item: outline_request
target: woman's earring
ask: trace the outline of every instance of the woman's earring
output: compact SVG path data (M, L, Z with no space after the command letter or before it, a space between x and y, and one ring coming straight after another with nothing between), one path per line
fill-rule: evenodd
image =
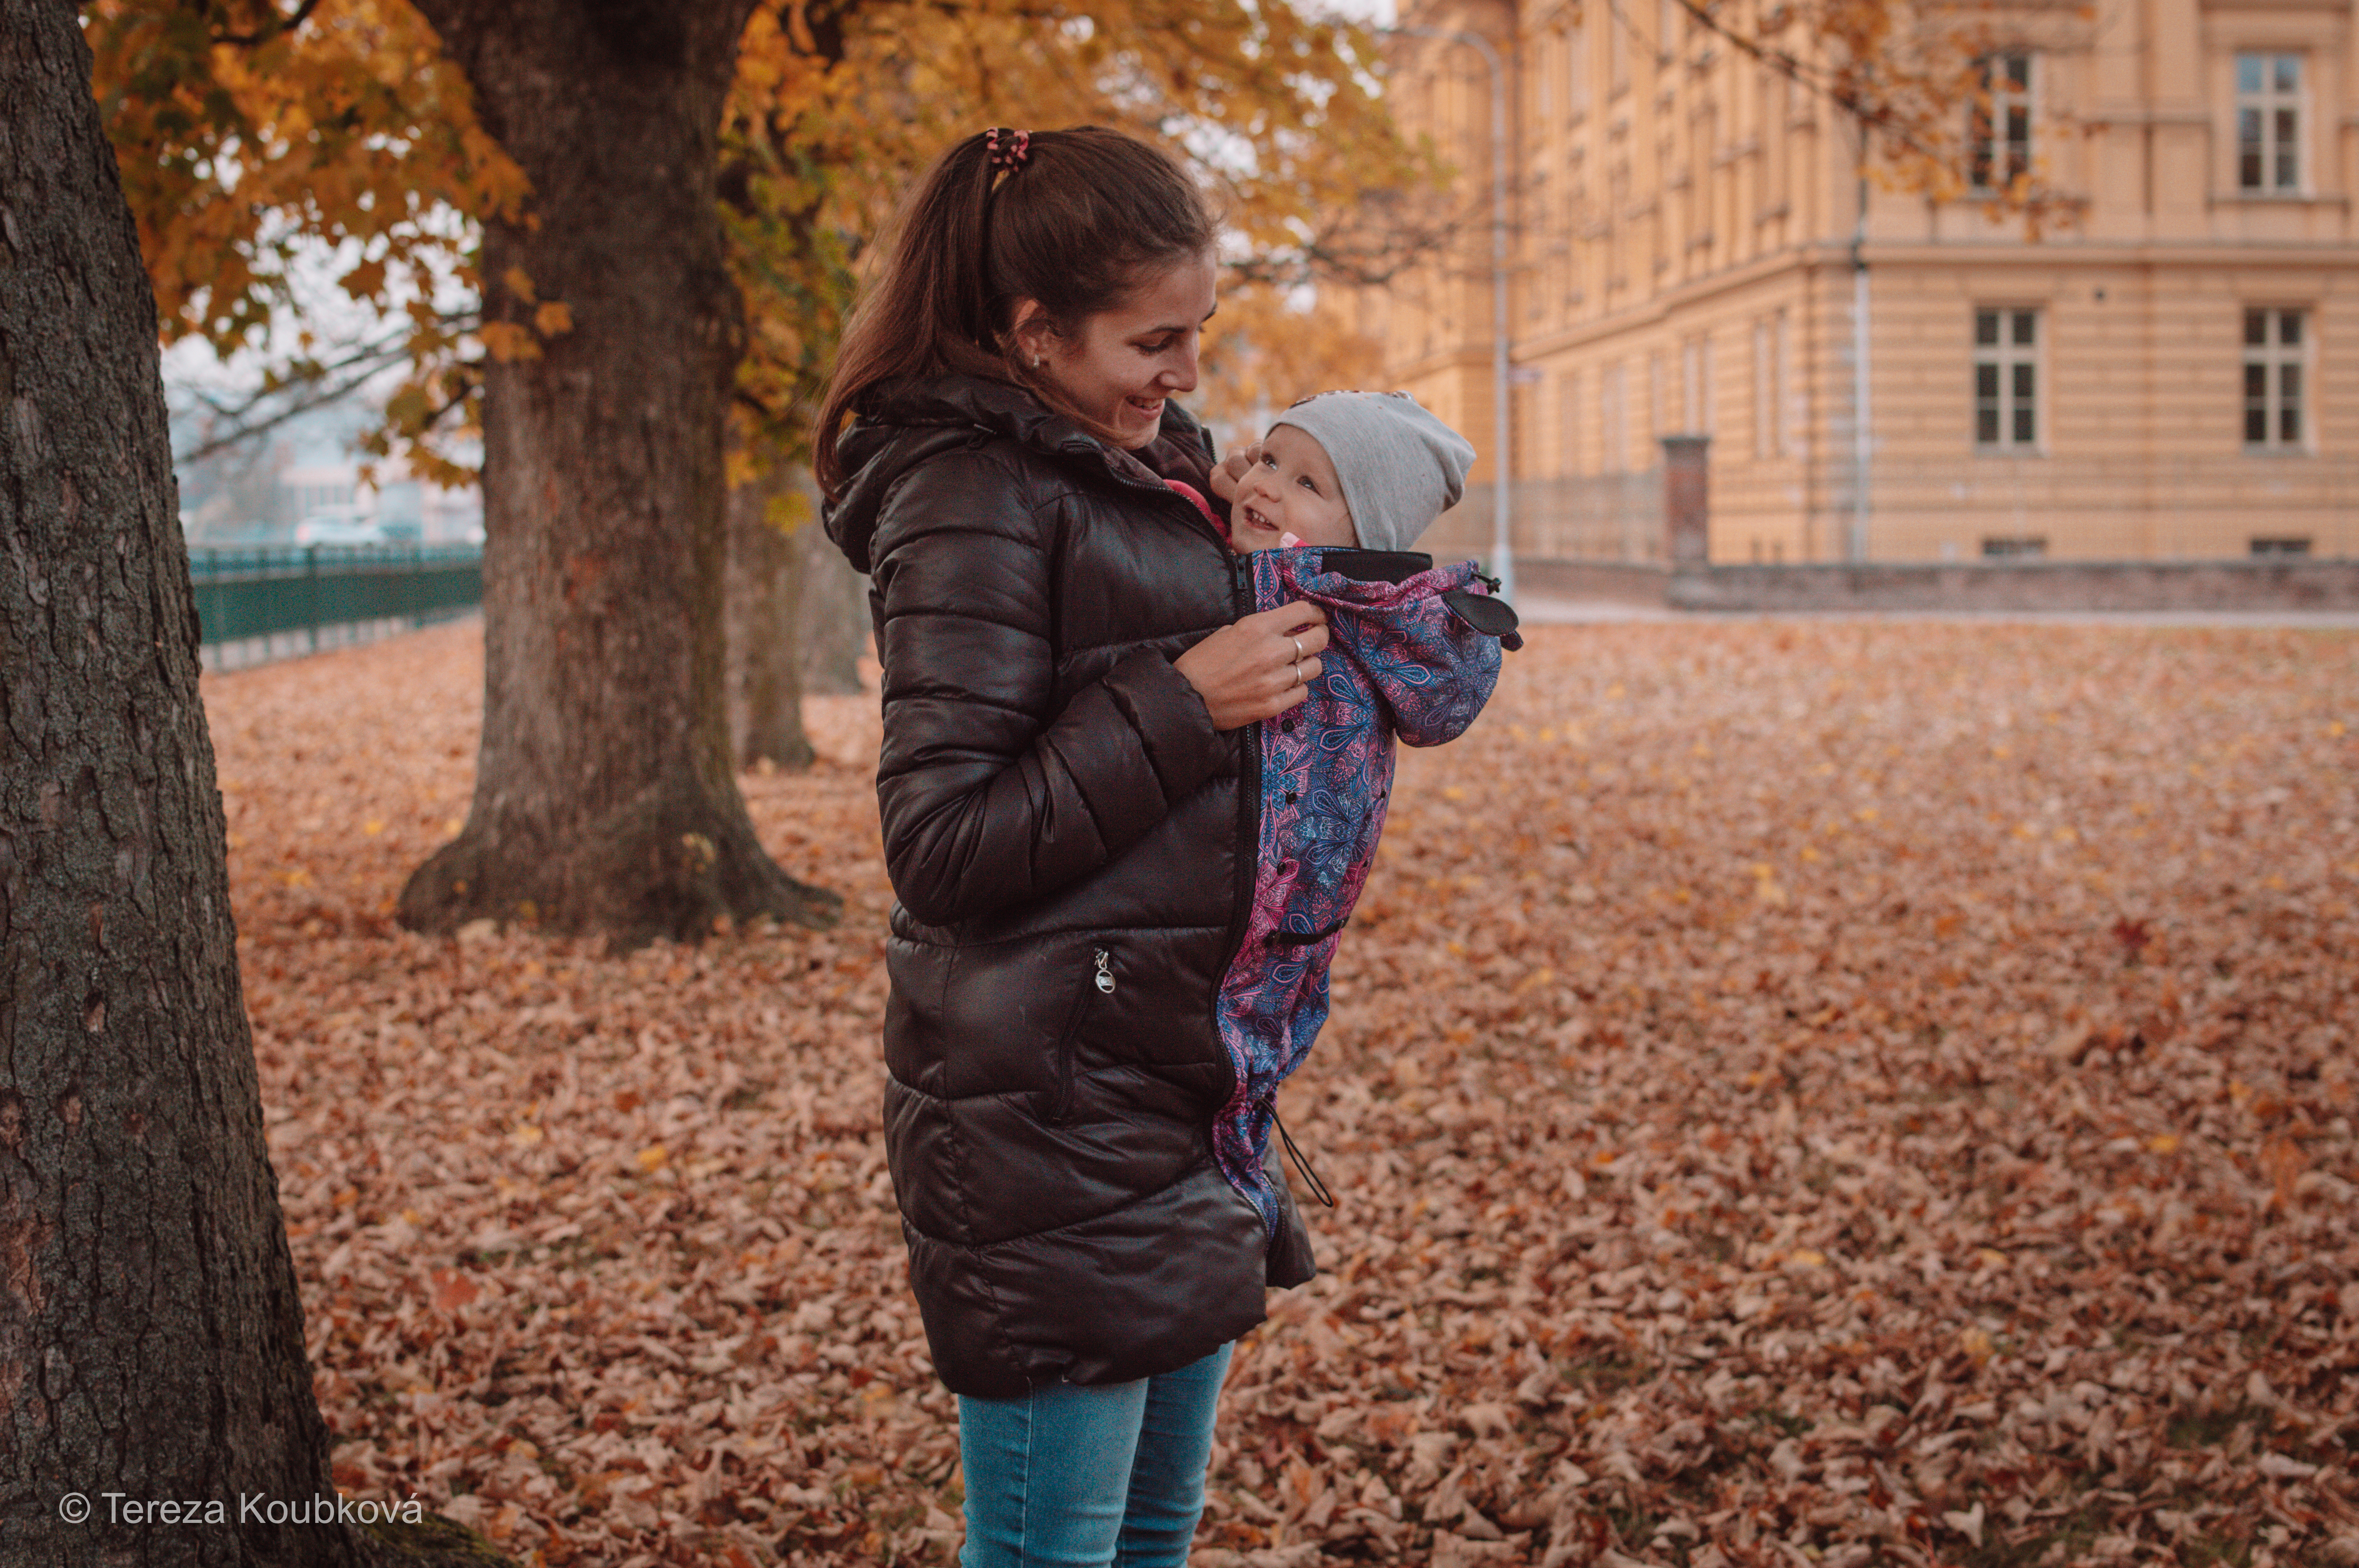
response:
M1042 367L1042 357L1036 352L1032 358L1032 367L1037 370Z

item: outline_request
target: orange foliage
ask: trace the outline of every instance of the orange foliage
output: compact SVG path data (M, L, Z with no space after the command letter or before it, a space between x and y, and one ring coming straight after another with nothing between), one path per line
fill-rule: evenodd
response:
M798 451L865 250L918 171L949 141L984 124L1109 124L1193 146L1219 187L1253 276L1299 281L1347 260L1332 242L1358 230L1321 217L1359 213L1372 196L1428 181L1432 171L1395 136L1363 70L1374 55L1360 30L1244 0L1134 0L1065 16L1006 0L962 7L900 0L848 8L818 29L800 5L764 0L741 41L738 80L724 118L723 213L752 326L739 387L745 444L774 456ZM294 16L259 0L194 8L160 0L98 0L84 13L98 95L121 161L169 341L198 335L223 352L271 344L274 386L319 378L351 344L322 347L288 316L297 258L332 248L343 293L386 319L411 368L373 446L403 449L428 472L456 477L419 442L472 418L480 361L524 356L569 325L564 300L541 300L530 327L477 320L476 228L488 216L530 211L525 180L474 122L464 80L405 0L323 0Z

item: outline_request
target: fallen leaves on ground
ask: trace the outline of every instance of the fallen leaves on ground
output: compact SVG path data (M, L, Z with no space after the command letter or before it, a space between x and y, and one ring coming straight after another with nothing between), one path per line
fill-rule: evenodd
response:
M1341 1206L1310 1214L1326 1271L1242 1346L1224 1400L1199 1568L1306 1568L1323 1563L1565 1565L2359 1562L2359 1155L2354 1155L2359 639L2331 633L1929 624L1771 623L1541 629L1465 741L1405 758L1382 859L1338 964L1334 1019L1285 1109ZM910 1297L878 1132L883 880L871 790L873 697L813 700L817 768L743 780L757 825L787 870L847 895L837 932L753 931L619 957L511 927L427 940L390 924L399 881L464 816L474 749L481 639L465 625L205 681L227 802L246 996L339 1484L353 1497L419 1494L527 1560L553 1564L947 1563L960 1537L953 1402L933 1380Z

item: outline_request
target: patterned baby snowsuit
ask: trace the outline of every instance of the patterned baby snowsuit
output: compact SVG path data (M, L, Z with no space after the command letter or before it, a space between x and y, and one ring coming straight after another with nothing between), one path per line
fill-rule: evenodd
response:
M1468 728L1489 697L1500 670L1501 647L1520 648L1512 611L1484 590L1496 587L1469 562L1435 569L1428 555L1330 547L1256 551L1239 564L1250 568L1256 611L1305 600L1327 610L1331 642L1304 703L1258 725L1259 791L1257 871L1246 928L1218 993L1218 1020L1237 1087L1213 1124L1214 1152L1225 1175L1275 1227L1280 1204L1264 1163L1278 1086L1300 1065L1329 1013L1329 970L1342 931L1364 883L1386 817L1396 736L1417 747L1448 742Z

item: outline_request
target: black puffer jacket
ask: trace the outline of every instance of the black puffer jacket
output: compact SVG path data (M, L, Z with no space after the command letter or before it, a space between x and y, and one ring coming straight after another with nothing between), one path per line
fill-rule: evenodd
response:
M918 1297L939 1375L956 1393L1012 1398L1042 1382L1115 1383L1177 1369L1262 1321L1266 1286L1299 1284L1313 1273L1309 1242L1289 1201L1275 1238L1212 1161L1209 1129L1232 1084L1214 1015L1216 990L1241 934L1255 869L1251 730L1222 734L1172 659L1250 606L1249 589L1214 528L1159 475L1207 488L1211 446L1192 419L1168 405L1161 438L1137 455L1107 449L1012 385L951 376L891 390L843 438L852 481L826 515L829 534L870 579L884 676L884 740L878 784L886 864L898 898L888 945L886 1141Z

